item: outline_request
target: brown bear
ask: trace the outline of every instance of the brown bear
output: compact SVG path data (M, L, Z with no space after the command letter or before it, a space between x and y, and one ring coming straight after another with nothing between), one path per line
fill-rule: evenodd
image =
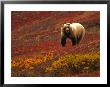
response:
M79 23L67 23L63 24L63 26L61 28L61 45L64 46L65 46L66 42L67 37L68 38L72 41L72 45L76 45L77 44L81 41L85 34L85 28Z

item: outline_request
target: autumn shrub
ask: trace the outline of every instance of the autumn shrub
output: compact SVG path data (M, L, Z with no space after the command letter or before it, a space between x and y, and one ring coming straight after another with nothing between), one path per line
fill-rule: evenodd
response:
M35 71L36 67L39 65L48 61L51 61L53 58L53 52L50 52L45 55L41 55L33 57L27 57L23 56L25 57L20 57L14 58L12 59L11 64L12 76L33 76L37 75L37 71Z
M74 73L94 71L99 70L100 66L99 68L100 62L100 56L99 52L98 52L94 54L66 54L58 57L60 58L56 59L58 60L54 59L54 52L50 51L52 52L50 52L46 54L34 56L33 54L33 56L29 56L25 57L25 56L20 57L16 57L12 59L11 64L11 75L16 77L35 76L65 76L67 75L68 77L68 74L71 75L71 72ZM45 65L46 64L48 65Z
M77 54L73 55L75 54L70 54L61 56L58 60L54 61L50 66L46 68L45 72L49 73L49 74L61 72L65 71L66 68L66 71L71 71L76 73L81 72L87 72L97 70L99 69L100 62L99 59L100 61L99 52L98 52L94 54Z

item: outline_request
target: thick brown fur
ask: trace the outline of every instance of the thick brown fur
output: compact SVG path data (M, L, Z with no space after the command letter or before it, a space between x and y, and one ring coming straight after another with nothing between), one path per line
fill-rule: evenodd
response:
M64 24L61 28L61 45L64 46L66 45L66 39L68 38L72 41L72 45L75 45L79 43L83 38L85 34L85 28L79 23L68 23Z

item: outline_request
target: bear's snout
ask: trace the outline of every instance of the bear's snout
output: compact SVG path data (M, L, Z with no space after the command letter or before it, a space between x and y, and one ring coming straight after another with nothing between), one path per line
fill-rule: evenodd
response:
M66 33L69 33L70 31L70 29L68 28L66 28Z

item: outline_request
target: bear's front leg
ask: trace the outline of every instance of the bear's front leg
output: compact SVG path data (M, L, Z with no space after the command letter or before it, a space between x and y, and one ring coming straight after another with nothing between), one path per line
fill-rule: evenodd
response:
M78 37L73 37L75 38L71 38L72 44L72 45L76 45L78 43L77 38Z
M63 48L66 44L66 38L64 37L61 38L61 44Z

